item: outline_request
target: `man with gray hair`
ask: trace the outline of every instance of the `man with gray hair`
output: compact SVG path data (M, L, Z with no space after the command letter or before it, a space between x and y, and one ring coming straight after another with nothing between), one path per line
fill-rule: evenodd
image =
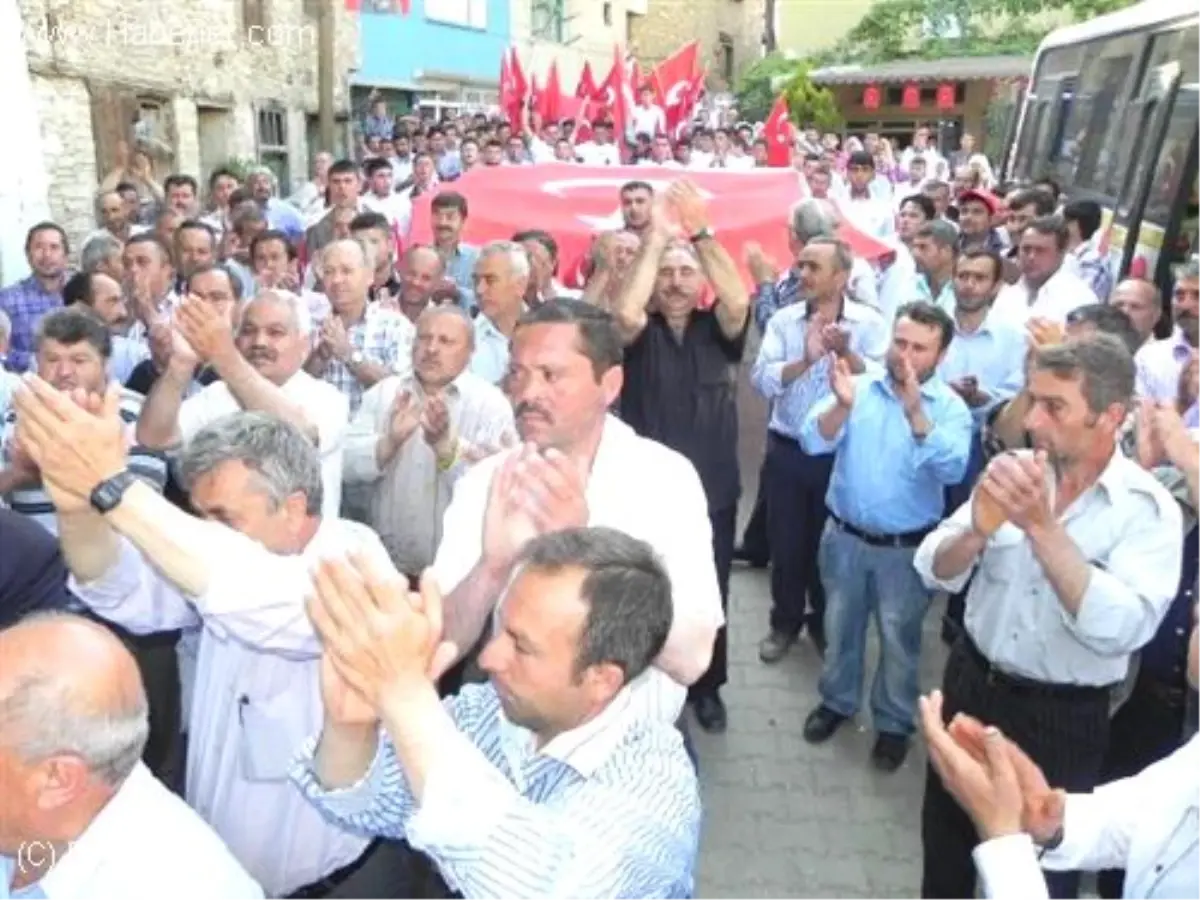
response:
M950 222L940 219L936 219L919 227L912 241L911 252L921 277L915 280L917 299L937 306L949 315L953 315L957 305L954 276L959 244L959 230Z
M470 365L471 371L493 384L499 384L506 374L509 363L509 347L513 332L524 309L524 301L531 272L529 259L522 245L509 241L494 241L481 248L474 270L474 288L479 314L474 320L475 348Z
M6 787L0 810L0 893L4 896L74 897L88 900L121 896L143 900L158 896L262 898L263 892L203 820L168 791L139 760L149 731L148 706L135 659L109 631L88 619L60 613L36 613L0 633L0 783Z
M747 265L756 284L753 306L755 321L761 333L765 331L767 322L776 311L803 299L799 267L800 254L808 242L816 238L835 238L842 221L832 201L809 197L794 206L789 225L789 249L793 257L793 264L781 277L777 264L767 256L757 244L748 245L745 252ZM866 260L854 256L846 288L847 294L851 299L874 307L878 305L875 271Z
M309 353L311 326L307 305L295 294L281 290L264 291L247 304L237 320L208 302L190 297L176 311L172 327L172 344L167 368L152 388L138 422L138 439L145 447L171 451L186 443L205 426L239 410L264 412L292 423L318 447L324 478L325 515L335 517L341 509L342 443L349 414L347 398L334 387L301 369ZM222 379L184 399L200 364L210 366Z
M88 241L83 247L80 254L80 271L85 274L104 274L121 284L124 279L123 243L107 231L102 231Z
M419 318L411 354L411 373L390 375L367 390L348 430L345 451L345 485L347 497L365 487L369 496L366 522L378 532L397 569L413 579L432 563L442 535L442 521L457 476L476 454L517 441L511 405L500 389L466 369L475 345L472 319L460 306L430 306Z
M1112 689L1126 678L1132 654L1152 639L1174 596L1180 579L1182 518L1178 505L1153 476L1117 448L1117 439L1133 402L1134 363L1126 346L1110 334L1034 347L1025 392L1032 402L1023 422L1036 449L1004 453L990 461L968 501L921 542L913 564L929 588L957 592L967 586L964 627L948 659L943 682L945 721L961 712L992 724L1027 752L1052 784L1077 793L1095 788L1108 745ZM922 897L973 896L975 828L931 768L927 774L922 819L924 862ZM1046 876L1053 896L1076 896L1078 873L1057 873Z
M321 458L309 437L292 424L259 412L235 412L200 429L184 449L179 468L199 519L185 513L128 475L126 447L114 427L115 394L91 398L84 409L37 378L17 392L25 448L46 474L61 521L62 551L73 576L72 588L95 613L135 633L200 628L197 668L190 707L186 799L225 841L272 898L339 877L347 881L347 896L404 896L393 861L373 853L348 874L343 871L362 857L367 841L321 819L285 781L290 755L320 723L318 642L305 612L305 599L312 589L310 567L319 559L354 553L387 568L388 558L377 536L363 525L323 515Z

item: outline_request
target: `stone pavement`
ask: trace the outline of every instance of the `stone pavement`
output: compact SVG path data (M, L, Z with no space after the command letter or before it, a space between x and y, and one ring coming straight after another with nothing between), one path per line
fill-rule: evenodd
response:
M770 667L757 660L757 644L766 632L770 598L766 571L735 568L731 586L729 683L723 693L729 712L729 730L716 737L691 728L699 755L705 817L696 887L698 897L915 897L920 889L920 806L926 759L917 745L902 768L892 775L878 773L868 758L874 737L866 710L822 746L809 746L802 738L803 719L818 702L816 686L821 664L811 644L801 640L782 661ZM742 425L743 522L754 497L765 428L764 406L743 379L739 400ZM934 603L926 623L921 685L926 689L938 685L946 654L939 638L941 603ZM867 661L872 668L877 657L873 647ZM873 668L868 669L864 692L868 691ZM749 347L747 357L752 360L757 347Z

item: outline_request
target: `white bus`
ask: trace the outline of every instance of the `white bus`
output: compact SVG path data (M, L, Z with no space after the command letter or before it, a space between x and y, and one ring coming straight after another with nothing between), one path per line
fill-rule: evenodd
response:
M1039 47L1020 119L1004 166L1007 178L1027 182L1052 178L1070 199L1094 199L1106 210L1103 226L1115 274L1141 275L1168 289L1171 267L1197 250L1197 137L1200 4L1193 0L1147 0L1126 9L1051 33Z

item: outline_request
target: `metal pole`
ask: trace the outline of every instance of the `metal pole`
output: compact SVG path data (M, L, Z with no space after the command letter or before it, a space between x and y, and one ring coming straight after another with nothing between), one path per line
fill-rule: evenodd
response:
M320 149L338 155L336 146L334 97L335 89L335 19L334 0L318 0L318 108Z

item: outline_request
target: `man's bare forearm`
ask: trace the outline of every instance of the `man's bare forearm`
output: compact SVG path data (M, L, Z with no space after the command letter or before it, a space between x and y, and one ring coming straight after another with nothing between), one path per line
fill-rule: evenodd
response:
M334 722L326 717L314 756L314 771L322 786L328 791L353 787L365 776L378 749L378 729L376 724L362 725L347 725Z
M89 509L71 512L60 512L57 517L61 550L68 569L80 583L87 584L100 579L116 565L119 557L119 542L118 535L99 513Z
M193 372L169 364L152 387L139 416L136 429L136 437L139 444L150 449L163 450L177 445L180 441L178 425L179 415L185 394Z
M711 282L718 301L716 312L718 319L727 335L739 334L744 327L750 311L751 299L745 288L735 262L726 249L715 239L710 238L697 241L694 245L703 270Z
M444 600L443 607L445 639L454 643L458 650L459 659L468 653L478 640L507 583L511 567L492 566L481 560L462 581Z
M1091 580L1091 567L1078 546L1058 521L1051 521L1048 525L1028 528L1027 535L1035 557L1040 564L1060 603L1070 616L1077 616Z
M1031 402L1027 393L1021 391L998 413L990 429L994 437L1008 449L1016 449L1024 446L1025 442L1024 420L1031 406Z
M986 538L971 529L944 539L934 554L932 570L934 576L943 581L952 581L970 569L975 564L986 545Z
M196 597L204 596L210 581L211 566L217 561L204 559L194 548L204 545L203 529L217 526L199 520L182 511L144 482L137 481L126 490L119 505L105 517L110 526L129 540L172 583L184 593Z
M844 425L849 415L851 407L839 403L822 414L818 419L817 426L821 437L828 441L832 441Z
M269 381L252 367L241 354L236 352L225 355L219 360L214 360L214 365L231 393L243 409L271 414L294 425L302 431L316 444L319 439L317 428L310 420L303 407L287 398L280 387Z

